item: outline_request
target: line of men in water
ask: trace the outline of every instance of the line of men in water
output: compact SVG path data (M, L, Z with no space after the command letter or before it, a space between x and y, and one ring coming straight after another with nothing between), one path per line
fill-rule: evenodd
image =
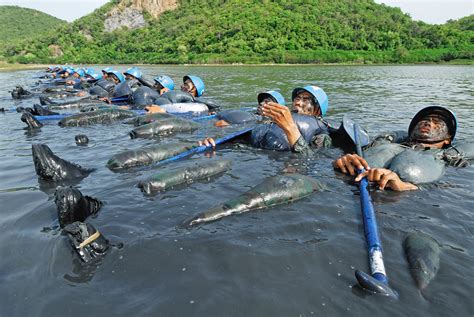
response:
M340 171L355 176L357 170L365 169L365 172L356 177L356 182L366 176L371 181L377 183L380 189L388 188L397 191L415 190L419 188L418 184L435 182L443 175L445 165L458 166L466 166L474 154L474 150L471 144L460 144L453 146L457 128L457 120L453 112L441 106L433 106L422 109L414 116L409 125L408 132L391 133L377 137L364 148L365 159L356 154L345 154L333 162L334 168ZM341 130L331 127L324 119L329 107L328 97L324 90L316 86L309 85L304 87L295 88L292 92L292 103L290 107L286 106L284 97L276 90L259 93L257 113L268 120L261 121L253 128L248 140L255 147L277 150L288 150L310 156L315 149L337 145L336 139ZM113 96L117 98L130 93L140 106L145 106L151 113L166 112L161 108L163 95L174 93L174 81L168 76L163 75L154 78L154 83L149 83L143 76L141 71L136 67L129 68L123 74L110 68L104 68L101 75L91 69L77 70L68 67L58 70L50 67L53 77L66 77L70 84L81 85L85 82L93 85L89 92L94 93L94 87L102 87L99 82L105 79L116 84ZM204 82L199 76L185 75L180 90L196 98L201 97L205 90ZM224 111L216 125L225 126L229 124L247 122L251 114L235 111ZM198 144L215 147L214 138L206 138ZM208 110L213 113L219 110L218 106L212 103ZM99 89L95 89L107 102L112 101L106 96L102 96ZM123 89L122 84L129 89ZM182 99L188 101L197 99ZM176 102L176 97L171 100Z
M344 154L333 162L334 168L339 171L354 176L358 170L366 169L363 173L356 176L355 181L359 181L365 176L370 181L376 183L381 190L388 188L397 191L417 190L420 184L438 181L444 173L445 165L463 167L469 164L468 160L474 158L474 144L460 142L453 146L457 128L457 120L453 112L441 106L431 106L421 110L414 116L409 125L408 132L398 131L379 136L364 147L365 158L355 154ZM328 109L328 97L321 88L313 85L294 89L292 93L292 104L290 108L286 107L282 95L275 91L258 94L259 111L261 115L270 119L270 124L257 125L252 131L250 139L251 144L257 147L280 150L289 150L310 155L314 149L336 145L341 132L348 133L343 129L334 129L323 119ZM215 147L214 138L206 138L198 144Z
M431 106L421 110L414 116L405 132L394 132L379 136L364 144L364 158L355 154L344 154L333 162L335 169L354 176L357 170L366 169L354 179L358 181L365 175L381 189L391 189L395 191L417 190L422 184L435 182L441 178L447 166L466 166L474 156L474 147L472 143L454 142L458 123L453 112L441 106ZM327 122L325 117L329 107L328 95L319 86L296 87L291 93L292 105L287 107L283 96L276 90L262 92L257 95L257 117L254 113L238 110L218 111L216 126L224 126L250 123L252 127L250 133L245 135L245 140L253 146L266 149L299 153L303 157L313 157L315 150L332 146L341 146L347 151L343 141L348 141L352 147L357 142L346 125L348 121L343 119L340 127L336 128ZM155 102L168 94L174 94L174 102L189 102L190 107L195 107L195 97L201 97L205 89L202 79L193 75L184 76L180 92L174 91L174 82L167 76L155 77L153 85L144 79L138 68L133 67L122 73L104 68L102 76L88 69L84 73L89 72L89 78L72 69L63 69L55 73L52 77L64 76L66 85L80 85L90 93L106 91L101 97L111 102L116 98L127 96L127 103L133 101L135 106L147 107L161 116L164 103ZM294 173L274 176L270 178L243 194L184 221L183 227L191 227L250 210L264 208L300 199L314 192L323 190L324 186L311 177ZM69 236L72 244L83 261L87 262L104 254L110 243L90 224L84 222L88 216L96 214L102 205L98 199L82 195L79 190L69 187L61 187L56 190L55 197L60 225ZM86 177L93 170L80 167L57 156L45 144L33 144L32 150L36 173L41 179L55 182ZM209 165L203 164L156 175L138 185L142 188L165 187L206 178L230 169L230 162L210 160ZM113 156L126 158L130 154L134 163L144 160L152 162L151 157L161 157L163 151L170 151L157 145L130 151ZM198 144L209 146L217 146L213 138L206 138ZM175 144L171 144L173 153L182 153ZM193 97L179 99L179 92ZM106 88L108 83L112 83L112 93ZM136 116L132 111L118 110L130 114ZM350 127L354 133L354 123ZM213 112L210 106L206 111ZM172 98L166 98L170 103ZM114 163L114 158L108 161Z
M127 109L145 109L150 113L166 112L163 106L172 103L188 103L205 104L210 113L216 113L220 107L210 100L202 97L205 91L205 86L204 82L200 77L192 75L187 75L183 77L183 81L179 91L174 91L175 83L171 77L164 75L157 76L151 81L145 78L138 67L131 67L122 73L109 67L102 69L100 73L92 68L81 68L63 67L60 66L56 67L48 67L47 72L50 72L52 77L57 78L57 83L68 85L81 90L77 95L80 97L95 97L109 104L114 103L125 103L128 105L121 107Z

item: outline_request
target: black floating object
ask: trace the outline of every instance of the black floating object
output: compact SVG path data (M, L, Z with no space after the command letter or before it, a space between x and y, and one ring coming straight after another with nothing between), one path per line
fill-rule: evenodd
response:
M41 179L47 181L58 182L67 180L80 179L87 177L93 170L84 168L78 165L62 159L53 153L47 145L43 144L32 144L32 154L36 172Z
M44 106L45 105L55 104L56 103L49 98L50 97L45 96L41 96L39 97L40 103L40 104Z
M22 99L32 94L21 86L16 86L16 87L11 93L13 99Z
M91 215L96 215L102 205L101 201L93 197L85 196L77 189L69 187L63 187L59 186L55 192L55 202L57 209L59 223L61 228L76 221L84 221Z
M28 127L28 129L38 129L42 127L43 126L42 123L37 120L31 113L27 112L23 112L23 113L20 119L21 119L21 121L26 123Z
M109 241L95 228L90 224L82 222L74 222L64 227L64 232L68 235L70 243L83 262L87 263L97 258L104 256L109 246Z
M75 136L75 140L76 144L80 146L84 146L88 144L89 142L88 136L81 134Z
M40 105L36 104L34 104L33 108L34 110L34 114L36 115L43 116L56 115L60 114L58 112L50 111L50 110L45 108Z

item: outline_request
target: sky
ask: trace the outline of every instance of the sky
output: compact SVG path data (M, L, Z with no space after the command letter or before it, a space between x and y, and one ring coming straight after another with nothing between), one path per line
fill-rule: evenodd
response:
M422 21L433 24L441 24L450 19L457 19L469 15L474 14L474 0L375 0L376 3L384 3L390 6L400 7L402 11L409 14L413 19ZM16 5L36 9L70 22L93 11L95 9L108 2L108 0L0 0L0 5Z

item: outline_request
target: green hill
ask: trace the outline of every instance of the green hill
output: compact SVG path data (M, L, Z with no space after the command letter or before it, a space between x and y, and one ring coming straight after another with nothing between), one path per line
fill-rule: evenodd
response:
M0 46L4 46L6 44L19 41L23 39L27 39L42 33L66 24L66 22L57 18L36 10L14 6L0 6L0 25L2 26L0 29Z
M278 63L294 63L353 62L358 63L417 62L431 62L461 58L473 59L473 30L467 26L472 18L458 22L454 21L443 25L433 25L414 21L400 10L368 0L179 0L177 9L166 11L157 20L146 12L143 16L146 26L132 30L126 27L106 31L105 23L110 17L128 6L144 2L139 0L125 0L111 2L89 15L46 35L23 44L9 47L4 53L10 61L25 62L62 63L230 63L238 62L249 63L273 62Z
M474 33L474 14L472 14L472 15L464 17L458 20L448 20L447 25L457 28L464 31L473 31ZM474 38L471 38L471 41L474 42Z

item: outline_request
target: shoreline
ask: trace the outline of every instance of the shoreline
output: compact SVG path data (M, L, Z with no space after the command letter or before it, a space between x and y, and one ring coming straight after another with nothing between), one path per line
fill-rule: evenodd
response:
M447 62L431 62L409 63L294 63L263 63L257 64L235 63L204 63L200 64L194 63L170 64L135 63L125 64L120 63L116 64L106 64L109 65L126 65L149 66L198 66L221 67L250 66L248 67L271 66L281 67L294 66L372 66L421 66L426 65L428 66L437 65L441 66L446 65L452 66L453 65L467 66L474 65L474 60L462 59L464 60L454 60ZM45 68L52 65L46 64L22 64L16 63L0 62L0 72L7 71L12 71L30 69L38 69ZM81 63L77 65L88 65L88 63ZM104 64L89 64L92 65L106 65Z

